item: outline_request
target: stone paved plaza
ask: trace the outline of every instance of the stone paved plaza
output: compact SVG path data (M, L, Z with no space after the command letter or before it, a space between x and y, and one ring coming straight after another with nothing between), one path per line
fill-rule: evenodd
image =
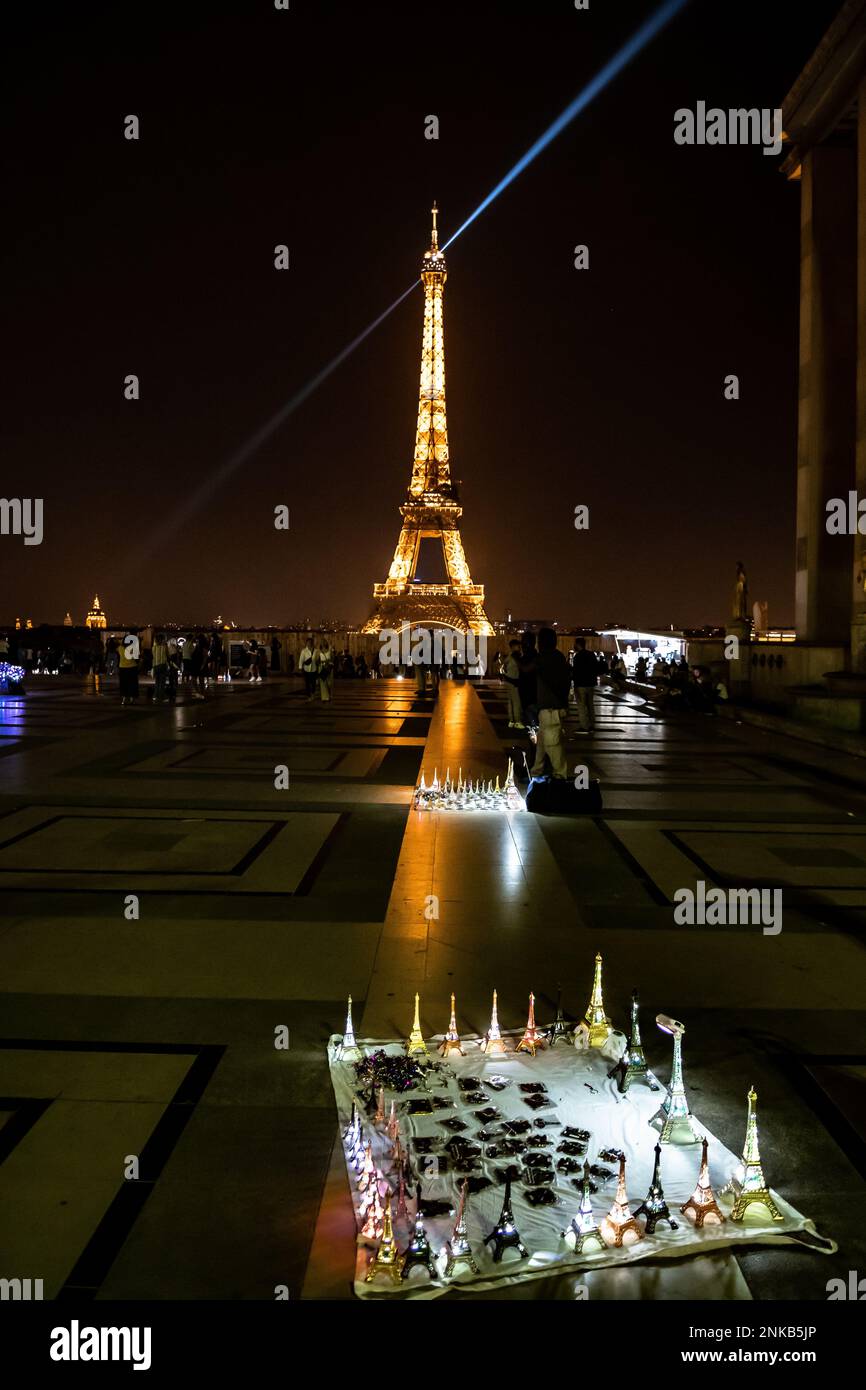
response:
M830 1258L787 1246L589 1274L593 1297L826 1298L826 1281L866 1262L866 1009L866 763L840 753L701 714L662 718L634 695L600 694L596 735L569 740L569 761L586 762L603 783L604 815L595 818L418 814L409 808L421 767L502 776L510 743L501 685L443 682L439 702L419 701L409 681L338 681L333 705L308 704L292 679L216 687L206 701L121 709L115 689L72 680L30 681L27 698L0 700L0 990L0 1266L44 1279L46 1299L272 1299L275 1284L287 1284L292 1298L349 1299L354 1260L353 1224L325 1055L327 1035L341 1030L350 991L359 1036L405 1036L418 989L425 1034L445 1029L450 991L457 991L459 1030L483 1033L495 984L503 1027L523 1026L528 990L535 990L539 1023L550 1022L560 984L567 1014L583 1015L597 949L604 953L607 1011L624 1028L632 988L639 986L649 1065L668 1079L670 1044L652 1022L660 1010L686 1023L686 1082L696 1110L731 1150L742 1147L747 1085L760 1093L763 1160L769 1181L841 1247ZM702 880L720 885L782 887L784 930L772 937L755 927L677 927L672 894ZM498 1298L573 1298L574 1275L502 1290ZM127 1155L140 1156L140 1182L123 1180ZM290 789L274 790L274 766L289 767ZM424 917L426 895L439 896L439 920ZM139 897L139 920L125 919L127 895ZM290 1029L289 1050L273 1047L278 1026Z

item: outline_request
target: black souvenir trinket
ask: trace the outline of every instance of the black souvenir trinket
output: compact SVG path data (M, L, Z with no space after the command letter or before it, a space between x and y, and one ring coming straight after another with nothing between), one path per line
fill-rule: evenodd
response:
M553 1190L545 1187L531 1189L523 1194L525 1198L532 1206L553 1205L559 1204L559 1200Z

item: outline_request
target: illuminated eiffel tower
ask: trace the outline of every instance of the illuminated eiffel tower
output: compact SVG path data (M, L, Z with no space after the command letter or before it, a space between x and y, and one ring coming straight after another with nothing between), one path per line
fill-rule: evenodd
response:
M431 244L422 261L421 277L425 291L419 402L414 461L407 501L399 508L404 521L386 582L374 585L375 610L362 630L371 635L386 629L400 631L408 624L443 626L479 636L494 635L484 609L484 587L472 583L458 527L462 509L450 471L445 392L443 307L444 287L447 276L445 258L438 245L437 210L434 203ZM425 538L438 539L443 546L447 583L423 583L414 581L422 543Z

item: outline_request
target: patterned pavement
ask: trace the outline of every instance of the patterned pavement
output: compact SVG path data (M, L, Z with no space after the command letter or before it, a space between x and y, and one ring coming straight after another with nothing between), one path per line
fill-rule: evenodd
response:
M70 681L31 682L27 699L0 702L0 1274L44 1277L46 1298L271 1298L278 1283L294 1297L348 1298L353 1254L347 1190L334 1150L335 1122L323 1042L341 1023L349 991L364 1034L402 1034L416 987L426 1032L443 1030L449 990L456 989L460 1029L483 1030L494 983L504 1027L522 1025L530 987L545 1022L561 985L566 1011L583 1014L596 950L604 953L609 1013L624 1025L631 988L639 986L650 1063L666 1077L669 1051L650 1020L661 1010L686 1022L686 1080L701 1115L732 1149L741 1146L747 1085L761 1095L762 1143L769 1180L841 1245L832 1258L794 1250L754 1250L710 1268L706 1296L825 1299L825 1283L866 1259L866 1047L865 1043L866 771L857 760L722 719L689 714L663 719L634 697L600 697L597 734L569 740L569 758L601 777L606 807L598 819L411 815L411 792L423 765L502 773L510 743L499 686L444 683L438 705L418 701L409 682L338 682L332 707L307 703L293 681L220 687L204 702L120 709L115 689ZM676 926L672 894L701 880L721 886L781 887L784 929L773 937L752 926ZM696 1282L681 1270L645 1268L593 1293L601 1297L688 1297ZM564 1281L507 1296L572 1297ZM439 919L423 916L427 895L439 897ZM276 767L289 769L288 789L274 789ZM139 1158L139 1181L125 1180L130 1157ZM289 1048L274 1048L275 1031L285 1027Z

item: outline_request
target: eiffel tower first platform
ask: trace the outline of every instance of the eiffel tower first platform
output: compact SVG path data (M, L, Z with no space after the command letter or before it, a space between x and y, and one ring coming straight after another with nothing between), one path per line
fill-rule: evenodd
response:
M434 203L431 243L423 258L421 274L425 295L418 416L413 468L406 502L401 506L402 528L387 579L374 585L375 609L362 630L371 635L386 630L399 631L408 625L446 626L461 632L490 637L494 632L484 611L484 586L472 583L458 525L463 511L450 473L445 394L443 306L444 287L447 276L445 258L438 245L437 210ZM419 583L414 580L422 543L426 537L441 540L448 582L440 584Z

